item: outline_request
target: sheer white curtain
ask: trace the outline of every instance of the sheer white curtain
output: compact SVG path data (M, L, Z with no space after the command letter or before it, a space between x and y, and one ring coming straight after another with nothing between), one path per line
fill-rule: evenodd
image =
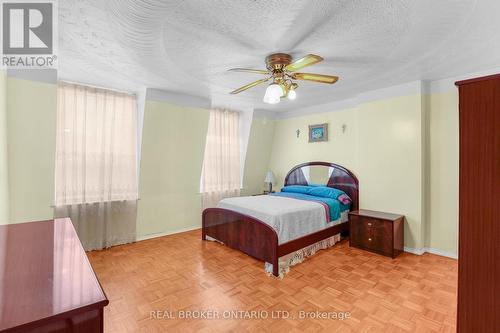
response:
M201 181L201 189L203 201L203 208L213 207L217 205L218 201L226 197L239 196L241 184L240 175L240 152L239 113L234 111L219 109L211 109L210 114Z
M137 101L134 95L92 87L60 82L58 86L55 187L56 217L70 216L86 249L102 248L135 240L136 202L138 196L137 183Z
M58 87L57 135L56 144L56 205L64 205L137 199L137 172L136 168L137 132L137 104L135 96L117 92L61 82Z

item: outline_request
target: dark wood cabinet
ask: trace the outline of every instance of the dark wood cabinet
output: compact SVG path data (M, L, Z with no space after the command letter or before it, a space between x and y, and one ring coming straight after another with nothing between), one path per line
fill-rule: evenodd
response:
M399 253L403 252L404 242L404 235L403 231L404 216L400 215L366 210L357 210L349 213L350 227L350 246L359 248L395 258Z
M109 303L91 266L69 218L0 226L0 333L38 333L59 332L86 333L103 332L103 308Z
M465 333L474 332L488 333L500 332L500 74L491 76L457 82L459 93L460 158L459 181L459 244L457 331Z

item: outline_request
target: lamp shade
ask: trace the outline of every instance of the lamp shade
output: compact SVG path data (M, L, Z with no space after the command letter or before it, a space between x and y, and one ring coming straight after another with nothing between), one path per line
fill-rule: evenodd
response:
M275 177L272 171L268 171L264 182L267 183L275 183L276 181Z
M283 96L283 89L279 84L273 83L267 87L265 95L263 99L263 102L270 104L276 104L280 102L280 97Z

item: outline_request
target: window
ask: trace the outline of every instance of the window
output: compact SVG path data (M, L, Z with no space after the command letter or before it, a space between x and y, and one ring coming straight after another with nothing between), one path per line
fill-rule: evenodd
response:
M203 208L215 206L219 200L225 197L238 196L240 193L241 180L240 179L240 156L239 113L233 111L218 109L211 109L210 114L201 181L201 190L203 197Z
M92 87L60 82L58 86L58 98L56 148L56 166L55 171L56 187L55 200L56 206L90 203L129 200L136 200L138 196L137 181L137 103L135 95Z

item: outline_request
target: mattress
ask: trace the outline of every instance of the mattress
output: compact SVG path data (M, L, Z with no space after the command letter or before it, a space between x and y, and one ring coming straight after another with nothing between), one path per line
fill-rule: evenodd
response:
M265 223L271 227L276 231L278 238L278 243L281 244L327 228L332 227L341 223L345 223L348 219L348 209L342 212L339 219L332 221L328 221L324 205L318 202L297 199L288 197L265 195L255 196L227 198L220 201L217 207L230 210L253 217Z

